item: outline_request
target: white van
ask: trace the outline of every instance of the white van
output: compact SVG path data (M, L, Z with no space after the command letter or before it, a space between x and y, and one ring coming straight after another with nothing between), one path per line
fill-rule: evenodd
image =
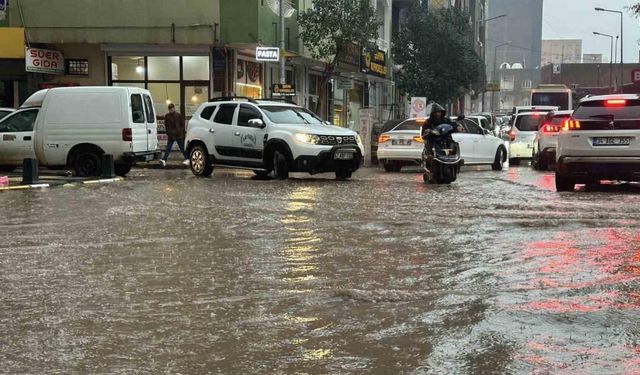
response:
M35 157L41 165L53 168L71 167L77 176L96 176L101 173L101 154L113 154L116 174L125 176L137 161L150 161L159 159L160 155L157 139L157 127L152 98L147 90L131 87L69 87L43 90L37 92L27 99L19 110L0 120L0 169L8 170L22 164L22 158Z

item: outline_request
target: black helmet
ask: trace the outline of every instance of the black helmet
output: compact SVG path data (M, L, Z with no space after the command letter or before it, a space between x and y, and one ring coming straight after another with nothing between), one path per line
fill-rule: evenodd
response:
M442 117L446 116L446 109L437 103L433 103L431 108L431 112L430 115L432 116L437 112L442 112Z

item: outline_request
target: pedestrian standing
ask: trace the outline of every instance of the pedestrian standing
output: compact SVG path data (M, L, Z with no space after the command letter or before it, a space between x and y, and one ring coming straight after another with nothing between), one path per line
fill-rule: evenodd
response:
M175 105L171 102L168 106L169 112L164 116L166 133L168 137L166 150L164 156L160 161L161 165L165 166L174 143L177 143L180 150L184 156L185 160L183 162L184 165L189 165L189 160L184 148L184 142L186 133L185 126L185 122L183 116L175 110Z

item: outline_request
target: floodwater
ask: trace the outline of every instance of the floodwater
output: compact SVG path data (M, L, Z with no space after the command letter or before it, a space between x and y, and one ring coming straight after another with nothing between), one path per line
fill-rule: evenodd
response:
M365 169L345 183L321 178L298 178L288 181L256 181L250 172L217 171L212 179L194 179L187 170L134 170L126 182L109 185L0 193L0 364L1 373L236 374L306 373L375 374L640 374L640 188L611 186L595 191L556 194L552 173L539 173L522 166L497 173L483 168L465 171L452 186L426 186L416 172L389 174Z

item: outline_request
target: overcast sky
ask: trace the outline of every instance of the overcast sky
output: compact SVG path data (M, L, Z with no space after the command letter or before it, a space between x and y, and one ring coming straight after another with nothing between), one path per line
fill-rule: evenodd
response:
M639 63L640 19L634 18L623 8L638 1L630 0L544 0L543 33L543 39L583 39L583 53L601 53L606 56L604 60L608 61L610 48L610 39L605 37L592 35L594 31L612 35L620 35L620 15L613 13L595 12L594 7L600 7L615 10L621 10L625 11L624 24L624 60L628 63Z

